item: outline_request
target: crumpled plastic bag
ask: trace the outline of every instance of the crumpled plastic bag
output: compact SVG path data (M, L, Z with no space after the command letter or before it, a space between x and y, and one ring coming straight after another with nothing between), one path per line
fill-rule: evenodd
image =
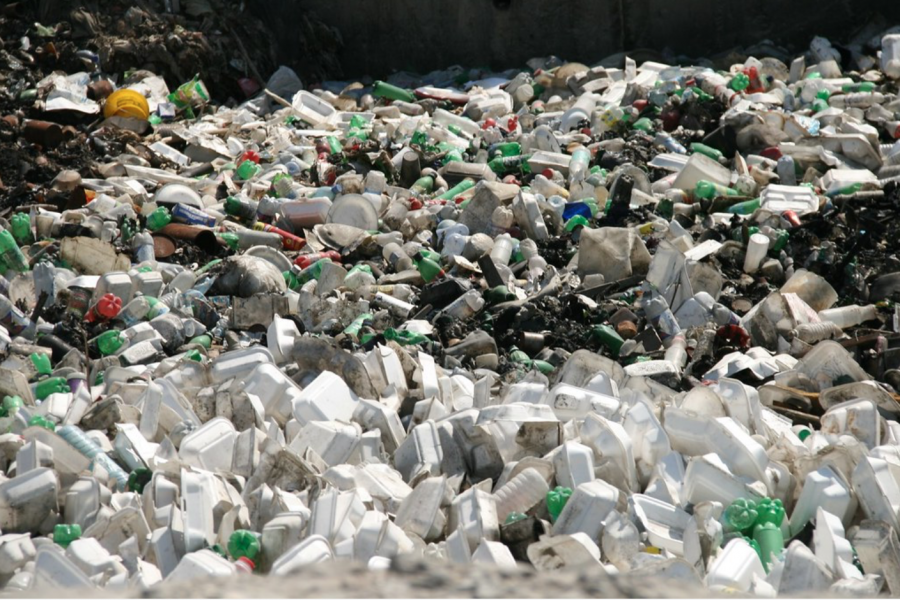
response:
M227 258L223 270L214 283L210 291L211 295L229 295L247 298L259 293L284 293L287 288L283 275L272 263L257 257L245 255Z
M641 238L633 229L625 228L604 227L597 229L584 229L580 235L578 267L579 275L602 274L607 282L617 281L638 274L646 274L651 260L651 256Z

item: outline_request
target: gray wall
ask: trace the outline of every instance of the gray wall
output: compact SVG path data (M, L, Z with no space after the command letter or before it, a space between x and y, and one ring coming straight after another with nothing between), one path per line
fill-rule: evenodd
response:
M345 76L383 76L399 69L423 73L455 64L501 68L518 67L531 57L555 54L566 59L591 63L624 49L647 48L659 51L668 46L677 52L698 58L769 38L802 50L817 33L835 39L847 36L875 15L891 25L900 23L900 3L876 0L539 0L251 0L255 11L269 24L280 43L283 61L303 61L297 42L297 23L305 12L338 29L345 44L338 57Z

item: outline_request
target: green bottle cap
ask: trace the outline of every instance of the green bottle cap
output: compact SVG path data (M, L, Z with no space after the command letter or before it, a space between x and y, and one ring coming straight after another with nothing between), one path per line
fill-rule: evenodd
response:
M245 557L251 560L255 560L260 551L260 543L258 538L253 532L246 530L236 530L231 535L228 542L228 551L232 558L236 560L241 557Z
M127 485L127 490L141 494L144 488L151 480L153 474L151 470L143 467L139 467L131 472L128 478Z
M3 399L2 404L0 404L0 417L6 417L14 415L20 407L24 405L24 402L20 396L4 396Z
M97 346L103 356L108 356L113 354L121 348L125 341L125 338L121 331L114 330L103 332L97 339Z
M44 353L35 352L30 355L30 360L39 374L44 375L49 375L52 371L50 356Z
M53 541L63 548L67 548L72 542L80 538L82 534L81 527L79 524L58 524L54 526L53 537Z

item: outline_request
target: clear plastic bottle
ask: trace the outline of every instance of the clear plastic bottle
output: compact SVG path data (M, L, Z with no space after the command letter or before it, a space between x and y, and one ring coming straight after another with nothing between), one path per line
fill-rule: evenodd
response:
M56 429L56 433L70 444L83 455L103 467L117 483L119 491L124 491L128 481L128 474L91 439L78 427L74 425L66 425Z
M509 234L504 233L500 235L494 240L494 244L490 254L491 259L495 264L502 265L508 265L511 256L513 251L513 240Z
M819 312L818 315L824 321L833 323L842 329L845 329L877 318L877 307L874 305L861 306L857 305L851 305L842 307L827 309Z
M392 267L397 273L414 268L414 264L412 260L402 249L396 242L391 242L383 247L383 257Z
M147 232L142 232L134 235L133 245L135 262L139 263L155 263L155 249L152 235Z
M572 157L569 166L569 170L568 181L570 188L575 184L584 181L588 170L591 158L591 154L589 150L582 146L578 146L572 153Z

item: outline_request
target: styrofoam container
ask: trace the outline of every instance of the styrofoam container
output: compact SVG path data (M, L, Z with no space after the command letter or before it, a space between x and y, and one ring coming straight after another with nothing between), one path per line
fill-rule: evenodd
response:
M791 536L797 535L813 517L818 509L823 509L836 516L848 526L856 510L856 499L851 492L849 487L830 466L826 465L807 474L803 484L803 488L791 514L790 525Z
M691 503L695 505L702 502L715 501L727 506L737 498L749 498L755 501L760 499L765 495L764 491L749 486L741 479L732 473L717 454L713 453L694 457L688 461L684 477L684 485L681 496L681 504Z
M93 301L95 302L105 294L110 293L114 294L122 300L123 305L127 304L133 297L134 287L134 283L128 273L124 272L109 272L100 277L93 294Z
M202 549L188 554L179 561L178 566L166 577L165 582L182 581L188 581L213 577L228 577L236 574L237 570L232 563L211 550Z
M367 510L358 491L340 492L336 490L328 490L320 495L313 504L311 517L307 532L311 536L318 535L332 544L336 544L352 538Z
M304 90L300 90L294 96L292 100L292 108L296 115L314 127L318 128L331 129L333 128L337 119L337 110L330 104L326 101L311 93Z
M878 180L877 176L867 169L830 169L820 178L819 187L823 188L826 194L831 194L858 183L870 183L877 184Z
M271 573L275 575L286 575L300 570L305 566L334 559L335 556L331 546L322 535L311 535L287 551L273 564Z
M853 489L866 517L872 519L885 521L897 530L900 526L898 519L900 512L900 483L893 473L897 470L888 461L870 456L864 456L857 465L852 474L852 483Z
M713 590L735 589L742 592L749 592L755 577L765 579L766 573L757 553L743 538L737 538L730 541L711 563L705 581L707 587Z
M684 539L685 529L692 518L688 513L672 505L642 494L634 494L628 500L629 510L640 523L646 533L651 544L655 546L669 551L678 556L684 556Z
M396 514L395 523L406 531L417 535L427 542L434 541L442 535L446 519L441 507L446 491L446 479L442 477L428 477L418 483L413 490L401 503ZM504 518L498 511L498 518Z
M820 507L816 511L816 526L813 537L813 547L817 558L829 566L834 573L841 574L847 570L847 564L857 573L849 572L851 576L856 575L861 578L858 570L852 565L854 552L850 542L846 539L844 527L839 517Z
M268 572L275 562L289 550L302 541L303 531L311 518L311 513L307 508L306 512L286 512L278 514L264 525L261 538L262 554L259 567L262 572Z
M603 529L603 522L609 513L616 508L619 497L619 490L613 486L601 480L596 480L579 485L573 492L553 526L552 535L572 534L582 532L588 535L594 540L599 539Z
M581 427L580 438L582 442L593 450L598 462L595 466L595 472L602 471L604 480L612 482L622 488L635 492L640 490L631 439L622 425L597 414L587 414Z
M112 576L127 571L120 561L120 557L111 555L95 538L83 537L71 542L66 549L66 556L84 572L87 576L92 578L101 574Z
M623 422L623 426L632 441L636 467L640 478L644 481L648 480L654 467L660 458L672 451L667 433L648 405L638 400L628 411Z
M376 429L381 432L381 442L386 452L393 454L407 436L399 416L397 412L379 402L371 400L360 400L357 404L353 414L353 421L359 423L367 432Z
M793 186L770 184L762 190L760 197L760 208L767 210L779 215L786 211L793 211L800 215L815 213L819 211L819 199L813 190L805 186Z
M836 435L850 434L871 449L879 445L882 437L881 419L874 401L865 399L854 399L830 407L821 418L821 433Z
M581 484L595 480L593 454L590 448L580 443L570 441L561 446L555 453L553 459L557 483L562 486L575 489Z
M0 483L0 529L5 533L27 533L38 530L41 524L52 512L56 512L58 507L57 498L59 490L59 480L56 472L49 468L36 468L18 476Z
M319 376L294 399L292 405L292 413L299 422L305 424L314 421L328 421L335 420L348 421L352 419L359 402L359 398L350 389L341 377L329 371L322 371Z
M151 271L147 272L138 272L131 275L133 286L133 293L141 293L142 295L157 298L162 292L164 285L162 274L157 271Z
M539 571L545 571L578 566L582 566L592 568L600 565L601 551L597 544L585 533L576 533L571 535L551 536L543 536L540 540L529 545L527 549L527 556L534 567Z
M471 559L473 563L488 565L501 569L516 569L517 565L516 561L509 549L504 543L487 540L483 540L472 554Z
M492 495L478 488L471 488L455 497L449 511L449 524L450 530L462 529L471 547L476 547L482 539L499 540L499 525L495 499Z
M621 405L620 401L616 398L567 384L561 383L553 387L542 402L553 408L554 412L559 419L563 421L584 417L590 413L596 413L608 418L616 413Z
M244 379L261 363L274 363L274 359L268 349L258 345L244 349L231 351L224 353L212 363L211 375L215 384L223 383L233 378Z
M209 421L183 438L179 450L179 454L186 463L199 468L211 471L221 470L226 472L231 470L234 447L237 433L232 422L224 417L217 417Z
M571 155L545 151L537 151L532 153L531 157L527 161L532 171L536 173L539 173L549 168L559 171L564 177L568 177L569 164L571 160Z
M731 171L712 159L702 154L695 153L690 156L687 162L681 170L673 183L672 187L687 190L693 190L699 180L705 180L725 186L729 186L731 182Z
M407 482L411 481L420 471L425 470L433 476L440 474L443 455L439 435L436 424L432 421L426 421L425 423L415 426L397 450L393 457L395 466Z
M76 589L83 593L87 593L90 589L95 587L79 567L66 557L62 548L54 544L47 544L40 547L36 553L34 565L34 576L32 584L33 588L38 589L56 588L62 590L71 590Z
M17 534L9 533L0 535L0 575L7 577L11 575L17 570L35 558L36 550L31 538L29 534Z
M181 469L181 509L183 514L184 548L186 552L193 552L214 544L216 540L213 510L217 502L214 488L215 482L212 474L204 471L191 471L187 469Z
M290 445L302 458L308 449L312 449L324 462L330 466L342 464L349 460L360 441L362 430L357 423L342 423L334 421L313 421L304 426L299 433L292 441Z
M267 417L274 417L279 424L287 422L292 414L294 404L300 397L302 390L274 364L263 362L254 368L252 372L244 379L243 390L258 397L264 408Z

